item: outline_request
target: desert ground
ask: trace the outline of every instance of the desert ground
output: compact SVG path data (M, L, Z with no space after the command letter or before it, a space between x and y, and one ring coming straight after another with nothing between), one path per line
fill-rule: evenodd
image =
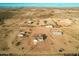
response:
M64 55L62 56L67 55L79 55L79 8L9 8L1 9L0 7L0 55L26 55L24 56L29 55Z

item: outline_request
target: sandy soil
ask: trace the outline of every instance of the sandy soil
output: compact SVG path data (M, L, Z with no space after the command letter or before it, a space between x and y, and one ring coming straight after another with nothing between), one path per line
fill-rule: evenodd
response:
M16 14L11 17L6 19L4 19L4 23L2 24L1 22L0 29L0 54L6 55L4 54L15 55L79 55L79 9L73 8L70 9L66 8L60 8L62 9L56 8L29 8L25 9L27 8L23 8L21 9L2 9L0 10L4 10L0 12L5 12L6 10L10 12L14 13ZM45 34L47 36L46 40L40 41L39 40L37 44L34 44L33 39L33 38L35 35L39 35L40 34ZM22 36L18 36L23 34L20 33L22 32L26 32L26 34Z

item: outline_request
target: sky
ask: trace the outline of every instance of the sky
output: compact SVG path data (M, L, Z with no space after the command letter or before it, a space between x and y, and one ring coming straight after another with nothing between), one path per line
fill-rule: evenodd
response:
M0 8L7 8L20 7L79 7L79 3L0 3Z

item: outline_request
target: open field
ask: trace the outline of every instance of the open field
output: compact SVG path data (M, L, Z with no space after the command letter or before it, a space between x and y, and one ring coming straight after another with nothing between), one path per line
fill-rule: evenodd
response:
M5 8L7 9L0 9L0 55L79 55L79 9L77 8L19 8L9 9Z

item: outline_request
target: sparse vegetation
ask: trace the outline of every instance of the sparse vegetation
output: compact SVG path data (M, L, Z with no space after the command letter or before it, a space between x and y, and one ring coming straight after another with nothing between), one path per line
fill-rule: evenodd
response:
M18 46L22 43L20 42L18 42L17 41L16 46Z
M34 9L32 8L28 9L30 8L25 8L21 9L15 8L17 9L3 9L1 10L0 8L0 53L4 52L5 53L7 54L0 54L1 55L20 55L17 53L24 53L23 55L32 54L40 54L38 55L42 54L53 55L55 51L56 52L61 54L58 55L68 55L70 54L62 54L66 52L70 53L68 52L72 53L70 55L76 55L78 54L74 54L73 51L79 53L79 20L77 20L75 19L79 19L79 14L78 10L74 9L72 9L72 11L64 9L55 9L49 8L41 9L43 8L39 9L39 8ZM52 32L57 32L57 33L59 32L63 34L64 35L57 35L57 36L52 34ZM8 52L12 52L10 54L6 53ZM25 53L26 51L28 53ZM76 21L76 23L74 22ZM74 12L75 11L77 12ZM16 53L18 54L15 54Z
M3 11L5 12L0 12L0 24L4 24L4 20L11 18L14 14L14 13L7 11Z

